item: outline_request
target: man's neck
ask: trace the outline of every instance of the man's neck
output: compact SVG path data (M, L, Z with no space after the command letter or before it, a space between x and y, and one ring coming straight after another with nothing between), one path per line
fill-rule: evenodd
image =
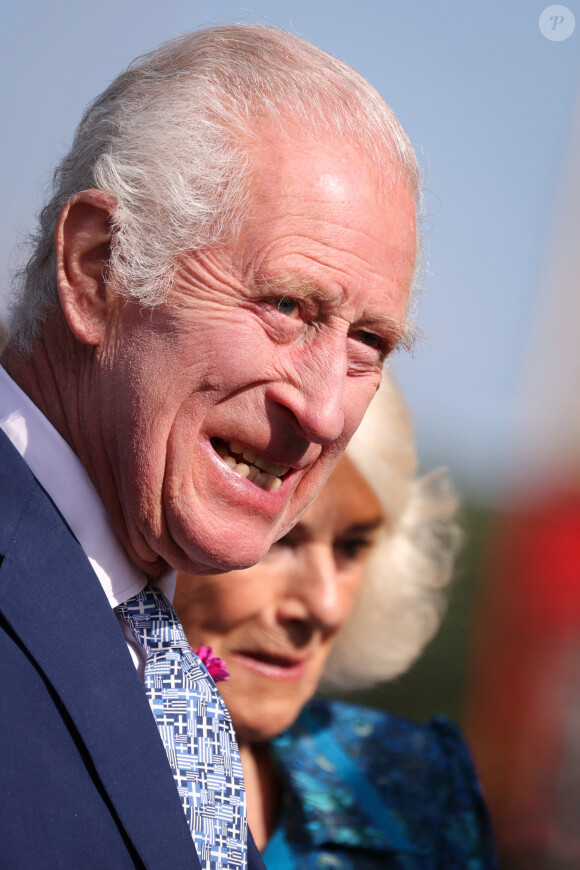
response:
M47 322L40 337L36 339L30 352L24 353L10 341L2 354L0 361L10 376L29 397L81 459L83 454L79 410L79 400L80 386L77 375L78 367L72 364L74 357L83 354L82 348L75 347L75 343L58 322L59 318L55 316ZM86 363L82 369L88 369Z
M41 336L35 340L31 352L26 355L9 342L0 359L2 365L13 380L38 408L77 455L83 465L107 512L117 535L132 562L153 580L167 571L167 564L157 557L146 563L137 553L131 543L117 491L115 477L102 436L100 398L97 386L93 381L95 348L75 340L60 312L49 317L43 326Z

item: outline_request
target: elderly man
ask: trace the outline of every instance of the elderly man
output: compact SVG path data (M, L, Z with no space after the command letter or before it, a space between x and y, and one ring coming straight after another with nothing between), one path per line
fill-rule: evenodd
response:
M246 828L244 785L232 724L202 663L189 650L170 604L173 571L214 573L253 564L296 521L328 477L379 385L383 361L408 332L404 311L415 271L417 168L411 146L395 118L374 90L347 66L294 36L258 26L231 26L187 35L134 62L89 108L55 177L54 193L41 215L32 257L25 271L0 372L0 641L2 712L0 855L9 868L193 868L222 868L259 867L261 862Z

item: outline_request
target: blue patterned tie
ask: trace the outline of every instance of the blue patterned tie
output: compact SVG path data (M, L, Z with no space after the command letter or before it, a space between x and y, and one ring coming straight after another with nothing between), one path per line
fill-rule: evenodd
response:
M231 719L212 678L201 661L191 650L180 622L168 599L157 588L149 586L140 593L115 609L129 626L139 644L146 650L145 688L167 755L203 870L245 870L247 863L247 830L245 790L240 755Z

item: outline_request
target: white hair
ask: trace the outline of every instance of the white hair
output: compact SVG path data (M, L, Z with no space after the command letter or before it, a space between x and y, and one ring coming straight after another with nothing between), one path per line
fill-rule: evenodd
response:
M391 376L385 372L381 387L347 448L347 454L380 500L386 516L385 528L373 549L350 617L338 635L325 669L320 687L323 692L347 691L371 686L394 678L408 669L439 628L445 605L445 588L451 579L455 557L462 535L455 519L459 501L447 472L442 470L417 478L414 439L405 404Z
M135 60L87 109L81 121L70 150L55 171L52 197L41 212L32 257L16 279L11 332L13 341L27 352L48 313L57 308L54 232L60 211L70 196L84 189L98 188L113 196L117 204L112 219L112 240L108 275L115 280L115 288L149 307L163 302L180 256L233 237L243 218L251 194L252 146L265 122L291 138L293 124L315 137L321 129L343 138L368 154L369 164L383 179L388 169L393 182L407 182L419 203L420 187L416 157L406 135L395 116L372 86L345 64L296 36L268 26L239 24L215 27L184 35Z

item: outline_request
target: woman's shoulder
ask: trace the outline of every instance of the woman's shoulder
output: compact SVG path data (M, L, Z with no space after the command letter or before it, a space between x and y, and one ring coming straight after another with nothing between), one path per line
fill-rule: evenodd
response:
M315 783L339 794L346 783L353 792L349 813L356 802L368 814L368 807L381 805L395 820L406 841L416 848L446 859L449 867L466 866L472 860L472 867L496 867L491 827L480 786L467 746L458 726L446 716L436 716L422 723L384 712L338 701L316 699L305 707L297 722L280 739L285 745L282 749L287 765L309 773L309 789Z
M456 763L467 764L469 772L473 772L473 766L461 729L453 720L444 715L436 715L424 722L420 722L379 710L340 701L316 698L307 705L289 733L304 737L310 732L324 730L332 734L335 739L351 749L353 754L362 757L380 747L383 754L386 748L391 756L401 755L446 769Z

